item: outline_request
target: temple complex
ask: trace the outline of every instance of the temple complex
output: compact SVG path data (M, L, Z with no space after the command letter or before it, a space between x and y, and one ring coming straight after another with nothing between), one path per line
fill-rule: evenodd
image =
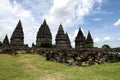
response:
M45 19L44 18L43 25L42 23L37 33L36 40L36 46L33 42L32 47L37 48L46 47L51 45L52 48L52 35L49 27ZM21 21L19 19L19 21L15 29L12 34L10 41L10 43L9 43L8 36L6 35L4 40L3 41L4 45L8 45L10 44L11 47L14 47L18 49L23 49L23 46L25 49L25 45L27 48L27 45L24 44L24 34ZM68 49L72 48L70 40L68 35L67 32L65 34L62 24L60 24L55 38L55 44L54 48L64 49ZM90 31L88 32L87 39L85 37L81 29L80 27L77 35L75 39L75 49L80 49L89 48L93 48L94 46L93 40L91 35Z
M46 21L45 19L42 25L41 25L38 32L37 31L36 44L37 47L41 47L41 44L45 43L49 43L52 44L52 35L48 25Z
M49 27L45 19L44 20L39 29L37 33L36 40L36 44L34 44L33 42L32 47L36 48L40 48L42 47L47 48L45 47L52 48L52 35ZM10 37L10 42L9 44L8 36L6 35L4 40L3 41L4 45L10 45L9 47L20 49L24 49L29 48L28 46L24 44L24 34L21 21L20 19L15 29L12 34L11 39ZM61 49L70 49L70 48L72 49L71 43L68 35L66 31L65 33L62 25L63 24L60 24L55 38L55 44L54 48ZM93 40L91 34L89 30L88 34L86 39L81 29L80 27L77 35L75 39L75 49L79 49L77 50L88 48L93 48L94 46Z
M10 39L10 44L9 41L8 36L6 35L3 41L3 45L1 46L0 47L0 53L12 54L15 55L20 52L21 53L36 53L40 55L42 55L46 57L46 60L58 62L63 63L70 65L84 66L86 65L99 64L107 62L116 62L120 61L120 54L111 54L108 52L120 52L120 48L116 49L106 49L96 48L95 49L94 44L90 31L88 33L87 37L85 37L80 27L77 36L75 38L75 48L72 48L70 40L68 35L66 31L65 33L62 24L60 24L55 38L55 44L53 47L52 42L52 35L48 25L46 21L47 20L44 20L39 29L37 33L36 40L36 44L34 44L33 42L32 47L28 47L28 45L24 44L24 34L21 21L19 19L19 21L15 29L12 34L11 38Z

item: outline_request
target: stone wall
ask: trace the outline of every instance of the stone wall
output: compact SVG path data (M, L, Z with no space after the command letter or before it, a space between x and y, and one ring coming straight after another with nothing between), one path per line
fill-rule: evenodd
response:
M92 48L91 48L78 50L70 48L72 49L67 49L51 48L35 48L37 47L31 48L27 47L23 47L23 49L16 49L9 46L3 46L1 47L0 48L0 53L12 54L23 53L35 54L35 53L46 57L46 60L50 61L59 62L67 65L80 66L85 66L97 64L101 64L107 62L119 62L120 60L120 50L119 48L109 49Z
M58 62L63 63L68 65L79 66L84 66L96 64L101 64L107 62L116 62L120 61L120 54L109 54L108 52L104 51L101 49L93 49L77 50L73 49L67 50L61 50L57 49L55 50L48 51L44 54L46 54L46 60Z

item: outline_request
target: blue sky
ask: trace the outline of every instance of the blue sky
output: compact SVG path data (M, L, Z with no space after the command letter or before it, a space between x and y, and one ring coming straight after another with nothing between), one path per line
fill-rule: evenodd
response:
M65 32L68 32L71 42L71 43L74 48L74 40L77 34L79 27L81 27L86 37L89 29L93 37L94 43L96 47L100 47L104 44L107 44L111 46L112 47L120 47L120 31L119 33L120 27L120 9L119 11L120 5L120 0L0 0L0 41L2 41L3 40L5 35L8 34L9 40L11 36L11 35L17 24L19 20L20 19L21 19L23 27L24 33L25 39L24 37L25 42L23 43L31 45L33 42L36 43L36 35L40 26L43 22L44 19L46 19L49 26L51 30L53 38L53 45L55 42L55 35L56 35L60 22L63 25Z

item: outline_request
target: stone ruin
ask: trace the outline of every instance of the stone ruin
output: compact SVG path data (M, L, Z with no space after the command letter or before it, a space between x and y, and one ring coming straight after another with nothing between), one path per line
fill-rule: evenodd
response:
M43 43L52 43L52 35L48 25L46 22L46 21L45 19L42 25L41 25L38 32L37 31L36 43L36 47L39 47L37 48L41 47L42 42ZM34 44L34 46L35 46L35 45Z
M14 54L15 53L19 50L27 50L28 49L28 45L26 44L24 44L24 34L21 21L19 19L19 21L14 31L13 32L13 33L10 39L10 43L8 38L7 34L5 38L3 41L3 45L0 49L2 50L2 53Z
M105 49L104 51L101 49L96 49L92 48L92 49L76 50L74 49L64 50L66 49L60 50L62 49L57 49L46 51L45 56L46 56L46 60L57 62L63 63L68 65L77 66L86 66L96 64L94 65L101 64L107 62L111 62L109 63L115 62L119 62L120 60L120 54L109 54L108 51L107 53Z
M32 47L28 47L28 45L26 44L24 44L24 34L22 24L20 19L9 41L8 37L6 34L4 41L3 39L3 43L4 45L0 47L0 53L15 54L19 51L23 51L25 53L36 53L42 55L46 57L46 60L58 62L63 63L69 65L84 66L88 65L99 64L107 62L116 62L120 61L120 54L118 54L120 51L120 49L104 49L96 48L95 49L94 44L90 31L88 32L87 39L84 35L80 27L77 36L75 38L75 48L72 48L70 40L68 35L66 31L65 33L62 24L60 24L56 35L55 41L55 45L53 47L52 43L52 35L48 25L45 19L43 23L40 27L37 33L36 40L36 44L34 44L33 42ZM116 52L116 54L112 54L111 52ZM51 44L52 46L50 46Z
M64 32L62 24L60 24L59 26L58 33L57 31L55 42L56 40L56 47L62 49L71 48L71 45L69 37L67 33L65 35L65 32Z

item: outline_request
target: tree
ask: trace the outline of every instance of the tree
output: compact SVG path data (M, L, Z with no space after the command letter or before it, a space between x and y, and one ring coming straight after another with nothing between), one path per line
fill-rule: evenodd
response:
M4 45L3 44L0 40L0 47Z
M52 47L52 43L50 42L42 42L40 46L41 47L47 48L51 48Z
M92 48L91 44L86 44L86 48Z
M106 44L102 46L103 49L107 49L112 48L108 45Z

